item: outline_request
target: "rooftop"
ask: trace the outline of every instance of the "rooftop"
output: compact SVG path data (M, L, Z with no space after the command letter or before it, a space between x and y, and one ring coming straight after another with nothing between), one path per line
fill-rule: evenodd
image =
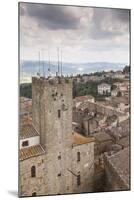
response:
M130 157L129 156L129 148L126 148L120 151L115 154L111 155L113 156L108 156L107 159L111 165L117 173L121 179L125 184L127 187L128 189L129 187L129 183L130 179L129 168L130 170L129 161Z
M21 161L31 157L38 156L44 154L45 152L41 145L37 145L29 147L21 149L20 148L19 155L20 153L19 158Z
M32 99L25 97L21 96L20 99L20 103L27 102L27 101L31 101Z
M79 102L87 100L88 102L89 99L93 99L94 97L90 95L84 95L86 96L81 96L75 97L74 101L75 100L77 102Z
M120 139L117 143L118 144L125 148L126 147L130 146L129 145L129 136L125 137L124 137Z
M116 139L122 138L128 136L129 136L130 130L130 126L129 119L125 120L120 123L119 123L118 127L113 127L110 131L109 129L109 133L107 133L111 135Z
M100 133L95 133L94 136L96 141L101 142L103 142L108 141L113 139L110 137L111 136L104 132L98 132Z
M32 116L28 115L24 115L20 116L20 126L24 125L25 124L32 124Z
M60 77L62 76L49 77L45 78L46 77L38 77L34 76L36 77L32 77L32 84L36 84L35 83L39 85L40 87L41 85L44 86L54 85L63 84L67 84L71 83L72 85L72 77L62 77L64 76Z
M100 87L100 86L103 87L110 87L110 84L104 83L102 83L97 86Z
M120 96L122 97L112 97L111 99L112 103L116 103L119 104L120 103L129 104L129 98L125 96Z
M28 114L32 113L32 99L31 99L24 97L20 97L20 105L19 103L20 107L20 115Z
M73 142L74 146L88 143L93 142L94 142L94 137L87 137L83 136L80 134L76 132L73 132Z
M82 110L83 110L89 107L89 102L87 100L86 102L82 102L78 107L77 105L77 109Z
M26 124L20 127L20 139L30 138L31 137L39 136L39 134L32 124Z
M117 121L117 116L115 115L111 115L113 116L108 116L106 120L107 123L114 122L116 119Z

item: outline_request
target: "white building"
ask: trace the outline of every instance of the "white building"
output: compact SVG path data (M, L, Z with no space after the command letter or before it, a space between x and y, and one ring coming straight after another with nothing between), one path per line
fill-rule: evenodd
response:
M111 85L104 83L100 84L98 86L98 93L101 94L106 94L111 92Z
M118 94L118 90L116 89L111 91L111 96L112 96L116 97Z

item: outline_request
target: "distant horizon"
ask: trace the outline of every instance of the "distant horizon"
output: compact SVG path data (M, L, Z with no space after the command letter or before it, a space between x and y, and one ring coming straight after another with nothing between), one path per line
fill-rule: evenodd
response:
M124 62L120 62L106 61L87 61L83 62L85 61L78 62L74 62L62 61L62 63L74 64L78 64L93 63L105 63L118 64L122 64L129 65L129 63ZM30 62L28 61L33 62L39 62L39 60L38 59L34 60L36 59L20 59L20 63L24 61L25 62ZM49 62L49 60L40 60L40 62ZM56 60L51 60L50 63L52 62L57 63L59 62Z
M63 76L72 76L72 75L74 76L81 75L81 76L85 74L89 75L92 74L99 72L100 73L104 72L108 72L112 71L114 72L118 71L122 71L123 69L126 65L125 64L121 64L123 65L116 68L112 68L114 69L110 68L110 69L104 68L104 67L99 69L99 66L97 69L99 70L93 70L89 68L87 69L89 70L83 71L85 70L83 66L83 68L77 68L76 66L77 70L78 71L73 71L73 72L69 70L70 71L65 71L65 74L63 71ZM31 67L27 67L24 67L22 71L20 69L20 84L27 83L31 83L31 77L33 76L37 76L37 73L39 73L38 68L39 70L39 66L37 65L36 67L36 64L33 68L33 65L31 70ZM46 77L51 76L56 76L56 71L54 71L48 72L48 67L49 66L45 67L45 75ZM41 63L40 70L40 76L43 76L42 68L42 64ZM63 70L64 71L67 67L64 67ZM75 65L77 66L78 65L79 67L79 64ZM117 64L117 65L119 64L115 63L113 64ZM27 68L28 68L28 72L27 69ZM35 71L32 70L34 69ZM98 64L100 64L99 62ZM75 70L74 68L73 70ZM56 66L57 68L57 65Z

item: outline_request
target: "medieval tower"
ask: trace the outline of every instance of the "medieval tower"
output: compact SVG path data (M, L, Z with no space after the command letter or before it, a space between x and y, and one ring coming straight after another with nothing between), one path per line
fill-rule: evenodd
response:
M27 157L29 147L21 148L20 151L22 151L21 155L23 155L21 161L20 166L22 173L20 174L22 177L21 187L25 189L21 193L25 196L29 195L29 193L42 195L61 194L74 193L87 192L91 192L92 188L94 168L94 138L86 138L77 133L72 132L72 82L71 78L58 77L45 79L44 77L32 77L32 125L38 134L39 138L39 144L43 151L38 155L34 155L35 149L32 156ZM26 173L25 167L32 166L34 162L38 162L38 158L40 164L35 163L37 172L34 180L29 175L26 179ZM26 184L31 184L32 191L26 191L25 183ZM38 166L40 167L40 171L38 173ZM24 173L25 175L25 179L23 179ZM33 144L32 148L36 147ZM36 181L39 185L37 187ZM39 179L42 182L38 182ZM31 169L29 167L29 172ZM24 155L25 152L26 158Z
M69 188L70 184L72 175L66 170L71 168L71 158L70 160L72 149L72 81L68 79L64 79L60 78L47 80L35 78L33 78L32 83L32 91L33 97L32 95L33 103L33 122L37 127L40 133L40 142L46 153L46 157L45 168L46 174L45 179L47 183L47 187L50 188L49 193L53 194L55 190L55 194L63 194L68 192L66 191L73 192ZM55 182L53 180L55 176Z

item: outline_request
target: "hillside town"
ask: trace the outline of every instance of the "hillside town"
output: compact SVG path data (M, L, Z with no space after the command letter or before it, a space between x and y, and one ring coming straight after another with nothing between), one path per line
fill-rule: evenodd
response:
M19 192L20 196L31 196L57 194L67 194L89 192L130 190L130 163L129 159L130 139L130 71L127 66L123 71L111 71L93 74L79 75L71 77L58 76L54 77L32 77L32 98L27 98L22 91L20 98L20 148L19 152L20 178L20 183ZM85 95L78 95L78 86L95 83L96 92L92 92Z
M94 154L94 168L95 172L94 183L94 187L95 191L110 191L121 190L130 188L129 165L129 158L130 136L130 91L129 72L124 76L117 72L118 74L114 73L114 77L118 78L118 82L114 82L114 90L111 89L111 85L104 82L98 85L98 94L103 95L104 99L97 101L93 96L89 95L85 96L75 97L73 101L73 130L77 130L77 132L81 133L87 137L92 135L95 139ZM113 75L108 73L107 76L112 76Z

